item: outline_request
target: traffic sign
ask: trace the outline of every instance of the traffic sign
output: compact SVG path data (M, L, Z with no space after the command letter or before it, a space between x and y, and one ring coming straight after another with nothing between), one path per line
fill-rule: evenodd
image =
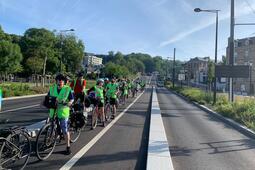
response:
M247 65L233 65L235 66L227 65L216 65L215 71L216 71L215 73L216 77L224 77L228 78L226 77L235 78L249 78L249 66Z

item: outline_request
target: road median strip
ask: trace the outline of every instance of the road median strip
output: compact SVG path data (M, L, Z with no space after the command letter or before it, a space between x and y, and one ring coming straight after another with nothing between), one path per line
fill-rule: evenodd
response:
M173 165L169 148L169 146L166 135L159 105L157 95L155 88L153 88L152 100L151 109L150 125L149 134L149 140L147 158L147 170L153 170L157 169L164 170L174 170Z

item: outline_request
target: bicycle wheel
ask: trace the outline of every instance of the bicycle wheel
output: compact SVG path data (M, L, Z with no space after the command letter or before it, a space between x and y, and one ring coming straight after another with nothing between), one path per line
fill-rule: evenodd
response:
M52 153L55 147L56 143L57 136L57 132L55 126L51 123L49 123L44 126L43 127L39 132L36 139L36 156L37 156L39 160L46 160Z
M111 108L110 103L107 103L105 107L105 113L104 111L105 115L105 121L109 121L111 113Z
M24 169L29 159L31 151L31 142L29 137L26 133L22 131L21 133L13 134L8 137L5 143L5 148L3 148L2 152L0 155L1 164L1 168L15 170Z
M70 137L70 142L73 143L77 141L81 133L81 129L79 128L70 127L69 129Z
M97 111L96 107L95 107L92 112L91 125L91 129L95 129L97 125L97 120L98 118Z

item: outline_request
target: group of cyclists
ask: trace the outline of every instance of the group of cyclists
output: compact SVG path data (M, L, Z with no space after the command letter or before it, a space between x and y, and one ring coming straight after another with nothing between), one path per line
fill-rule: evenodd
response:
M109 80L108 78L100 79L97 80L95 85L90 88L91 89L86 89L86 81L83 77L83 73L81 72L77 74L77 78L72 81L69 77L62 74L58 74L55 79L56 81L50 88L47 96L48 96L47 100L51 97L55 98L54 103L55 106L50 108L49 118L51 119L55 116L57 116L59 123L59 127L66 141L66 153L67 155L71 154L70 143L69 123L71 114L70 110L74 104L78 102L82 104L82 109L84 109L93 105L94 109L91 116L91 129L95 128L97 124L94 122L100 121L103 127L105 126L105 122L110 119L114 119L116 115L116 110L119 105L126 103L126 99L130 97L135 97L139 89L144 90L146 83L143 81L138 79L134 80L135 81L126 78L118 79L114 77ZM105 114L110 111L112 114ZM104 107L109 106L111 107Z

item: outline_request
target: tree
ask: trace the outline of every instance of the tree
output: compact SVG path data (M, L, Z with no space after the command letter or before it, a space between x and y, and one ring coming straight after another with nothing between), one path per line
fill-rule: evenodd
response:
M63 61L62 61L66 68L66 71L74 73L80 70L81 70L82 66L81 65L83 59L85 47L83 42L75 37L75 36L71 34L69 35L58 35L57 40L57 46L59 53L59 59L61 54L62 54ZM62 46L61 44L62 42Z
M222 65L227 65L227 59L225 55L222 55Z
M39 73L43 70L44 62L42 58L32 57L31 57L27 59L26 63L27 65L34 74Z
M0 41L0 72L6 76L9 74L16 73L22 71L21 60L22 62L22 53L21 55L20 47L16 44L14 44L8 41L2 40L4 41Z
M209 89L211 92L211 86L214 79L214 64L212 60L209 60L208 63L208 81Z
M25 67L25 71L30 74L31 69L32 68L27 65L27 59L32 57L37 59L42 62L44 68L42 74L45 75L46 71L52 72L56 70L53 66L52 70L47 65L49 59L51 63L56 60L57 55L56 54L56 49L54 49L54 45L56 40L54 35L53 32L43 28L37 29L39 28L29 28L25 33L23 37L21 38L20 43L22 51L24 55L24 58L23 63ZM46 68L49 68L50 70L46 70ZM55 66L56 68L56 64L55 62Z

